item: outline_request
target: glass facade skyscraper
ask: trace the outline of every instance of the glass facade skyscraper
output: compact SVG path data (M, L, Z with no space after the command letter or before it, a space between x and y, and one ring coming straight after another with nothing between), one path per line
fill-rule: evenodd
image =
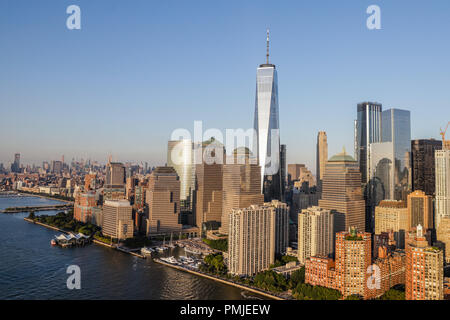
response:
M182 211L193 211L193 194L195 187L195 175L194 152L194 145L192 141L188 139L180 140L169 141L168 144L167 165L174 168L180 179L180 203Z
M382 142L379 142L370 144L369 160L368 164L369 172L369 182L366 189L367 201L367 205L370 209L371 217L373 223L373 215L375 206L382 200L406 200L407 196L411 189L411 166L410 162L411 142L410 112L406 110L394 109L390 109L382 112Z
M362 182L367 184L369 177L369 144L377 142L381 142L381 121L382 105L377 103L369 102L365 102L357 104L357 119L355 122L355 157L359 164L361 174Z
M256 88L255 111L254 123L256 148L258 160L261 167L261 184L265 197L265 201L269 201L273 199L281 200L282 189L280 161L280 145L279 122L278 90L277 73L275 65L269 63L267 52L267 64L261 64L257 70ZM267 36L267 42L270 40Z

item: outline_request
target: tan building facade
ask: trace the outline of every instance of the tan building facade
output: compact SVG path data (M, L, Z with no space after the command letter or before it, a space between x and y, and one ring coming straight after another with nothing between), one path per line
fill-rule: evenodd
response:
M223 189L222 210L221 225L220 232L223 234L228 234L229 215L233 209L244 208L248 207L251 205L263 205L264 201L264 196L261 192L261 169L259 165L254 164L250 164L247 157L242 165L236 162L233 164L225 164L223 167Z
M239 209L233 209L229 216L228 261L228 270L232 275L247 276L251 276L257 273L268 269L271 264L275 261L275 216L273 213L273 207L253 205L247 208Z
M180 180L174 168L170 167L157 167L152 173L149 180L146 198L146 202L148 206L147 234L178 232L182 229L182 225L179 223L180 219Z
M329 159L323 176L322 191L322 197L319 201L319 207L326 209L335 211L341 214L344 220L334 224L336 231L348 231L350 227L356 227L359 232L365 230L365 201L363 197L361 186L361 174L357 162L350 156L346 154L344 149L343 153L338 154Z
M327 137L326 132L322 131L321 130L318 134L317 138L316 163L316 179L318 187L320 193L325 170L326 164L328 160L328 148Z
M125 239L133 237L134 228L134 224L132 218L132 208L130 204L127 200L106 200L103 206L102 221L102 231L103 235L117 239Z
M424 193L424 192L419 190L415 190L408 195L407 200L408 209L409 215L409 228L415 228L420 224L425 230L434 229L433 218L433 209L432 198Z
M312 256L328 256L332 254L334 250L333 245L334 244L333 237L334 239L333 215L330 210L323 209L319 207L312 207L307 209L303 209L298 215L298 259L300 263L305 264L307 259Z

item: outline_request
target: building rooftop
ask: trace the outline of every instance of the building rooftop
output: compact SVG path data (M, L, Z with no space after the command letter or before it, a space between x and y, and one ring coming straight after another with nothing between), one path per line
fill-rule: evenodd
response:
M343 151L331 157L328 161L331 162L356 162L354 158L346 153L345 148L343 148Z

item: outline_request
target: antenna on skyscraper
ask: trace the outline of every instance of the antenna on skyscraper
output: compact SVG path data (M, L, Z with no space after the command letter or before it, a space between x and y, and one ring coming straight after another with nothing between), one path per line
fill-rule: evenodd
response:
M267 52L266 54L267 64L269 64L269 29L267 29L267 41L266 39L267 43Z

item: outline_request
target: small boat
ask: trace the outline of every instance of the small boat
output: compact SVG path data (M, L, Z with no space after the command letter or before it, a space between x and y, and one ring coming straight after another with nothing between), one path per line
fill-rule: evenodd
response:
M53 238L50 242L51 246L56 246L57 244L56 240L54 239Z
M146 255L151 255L151 254L153 250L149 249L151 248L143 247L141 250L141 254Z
M184 248L185 252L199 255L200 253L201 255L201 252L191 248L187 247Z

